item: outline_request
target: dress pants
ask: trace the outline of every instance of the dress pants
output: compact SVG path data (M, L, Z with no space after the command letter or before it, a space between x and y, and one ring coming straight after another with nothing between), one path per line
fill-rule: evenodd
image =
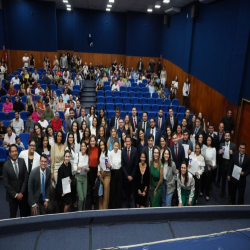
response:
M131 202L133 202L134 203L132 207L136 206L135 205L134 187L134 180L130 181L126 178L124 179L125 189L126 203L126 207L129 208L131 208Z
M221 165L222 169L221 170L221 176L222 180L221 193L225 193L226 181L227 181L228 171L229 164L225 164ZM228 182L228 193L229 197L231 195L231 191L230 186L231 188L231 182Z
M26 217L27 215L27 196L23 196L22 200L20 201L16 199L14 201L10 202L9 203L10 214L10 218L16 218L17 210L19 206L20 213L20 217Z
M195 203L198 198L199 193L201 184L201 182L202 174L199 179L195 176L194 175L195 183L195 197L194 195L195 199Z
M44 203L43 199L42 194L41 194L37 202L38 207L37 208L37 213L35 214L33 214L32 210L32 206L31 209L31 214L32 216L37 215L45 215L46 213L46 211L44 207ZM49 207L48 205L47 209L47 211Z
M233 205L236 205L236 198L237 192L238 190L238 194L237 205L244 205L244 201L245 187L240 186L237 184L230 181L231 183L231 200Z
M90 171L88 173L88 177L89 185L90 191L89 189L90 195L91 205L94 205L96 201L95 202L94 193L94 189L95 181L97 177L97 167L90 167Z
M189 97L187 96L183 96L183 106L188 107L189 99Z
M210 193L210 187L213 171L214 170L208 170L210 171L206 171L202 174L201 179L201 191L203 194L205 190L205 195L209 197Z
M77 182L76 183L76 188L78 195L79 199L78 200L78 211L86 210L85 209L85 204L87 193L87 175L83 175L77 174L75 176Z
M113 209L121 208L122 206L122 186L123 180L122 169L117 169L119 170L111 170L111 174L110 189L110 208Z
M106 209L108 209L109 204L110 188L110 183L111 175L110 171L103 171L102 168L100 172L101 174L103 185L103 195L101 196L99 196L99 210Z

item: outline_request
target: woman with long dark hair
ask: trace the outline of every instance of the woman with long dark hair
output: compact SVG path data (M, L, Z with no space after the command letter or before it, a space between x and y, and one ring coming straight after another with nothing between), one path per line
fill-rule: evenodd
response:
M30 69L34 69L35 67L35 60L33 56L33 54L31 54L30 57L29 63L29 67Z
M82 140L84 140L87 145L87 147L89 147L90 141L90 130L87 126L84 132L84 134Z
M147 144L146 140L145 139L145 132L143 128L139 130L138 134L137 149L138 152L141 153L143 149Z
M80 138L82 141L83 136L84 138L84 133L87 126L87 124L85 120L83 120L81 124L81 127L78 129L80 129L79 134L80 132Z
M48 125L46 129L46 134L48 138L49 144L51 147L55 142L55 137L53 127L50 125Z
M103 140L106 142L106 133L105 128L102 124L99 129L98 136L97 135L97 139L98 145L102 139Z
M90 107L90 112L87 116L87 117L89 120L90 127L91 129L93 118L98 116L96 116L96 114L95 107L93 106Z
M172 131L171 126L167 126L166 131L166 140L168 147L172 147L170 146L174 145L172 138Z
M44 134L40 123L35 123L34 128L34 132L32 136L31 135L31 140L34 140L36 143L36 151L39 150L37 149L42 147L42 145Z
M92 126L91 124L90 129L91 135L93 135L97 136L99 128L98 129L99 126L97 117L93 117L92 122Z
M71 131L74 135L74 147L75 153L81 152L80 151L80 141L81 141L79 129L78 124L76 121L72 121L74 122L72 123L70 133Z

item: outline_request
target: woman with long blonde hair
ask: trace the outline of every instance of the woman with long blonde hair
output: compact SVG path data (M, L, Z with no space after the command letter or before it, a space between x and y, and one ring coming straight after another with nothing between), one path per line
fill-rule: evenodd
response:
M32 114L34 110L35 110L33 101L32 101L30 96L27 96L25 107L25 111L29 111L30 114Z
M132 139L133 137L133 130L130 122L130 118L129 115L126 115L124 121L124 127L126 131L126 133L130 135Z

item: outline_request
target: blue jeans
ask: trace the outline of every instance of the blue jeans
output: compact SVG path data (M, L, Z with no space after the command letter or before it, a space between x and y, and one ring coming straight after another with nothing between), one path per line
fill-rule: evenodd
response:
M167 180L163 180L162 191L162 207L167 207L171 206L171 204L173 193L167 194L166 181Z
M166 206L169 207L171 206L172 199L173 193L169 193L171 194L167 194L166 197Z

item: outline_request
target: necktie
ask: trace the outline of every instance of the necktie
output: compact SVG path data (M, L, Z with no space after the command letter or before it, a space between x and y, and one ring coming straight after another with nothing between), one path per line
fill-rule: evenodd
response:
M176 146L175 148L176 152L175 150L176 158L177 160L178 156L178 151Z
M149 148L149 164L150 164L152 156L152 148Z
M45 185L44 178L45 180L44 175L44 171L42 174L42 189L43 201L45 201Z
M117 130L117 117L115 120L115 127Z
M194 134L196 135L198 129L196 127Z
M172 130L174 125L173 122L173 117L171 117L171 122Z
M241 167L242 163L243 155L241 153L240 158L239 166L240 165Z
M130 161L130 149L128 149L128 161Z
M14 166L17 179L18 178L19 172L17 166L16 161L14 161Z
M157 119L159 120L158 126L159 130L161 127L161 118Z
M144 121L144 132L146 132L146 126Z
M137 125L136 123L136 119L134 117L134 125L135 129Z

